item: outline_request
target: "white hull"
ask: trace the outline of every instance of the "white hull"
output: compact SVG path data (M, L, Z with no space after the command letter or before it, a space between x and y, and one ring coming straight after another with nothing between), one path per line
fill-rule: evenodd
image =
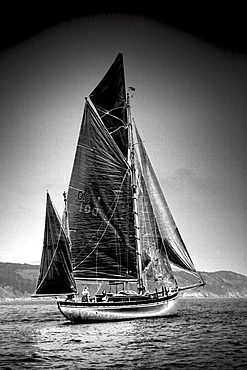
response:
M151 302L139 303L135 302L128 304L111 304L107 303L99 304L95 304L76 302L58 301L58 307L61 313L69 320L73 322L86 322L109 321L127 320L144 318L148 318L172 316L177 314L178 297L177 293L167 299L160 299Z

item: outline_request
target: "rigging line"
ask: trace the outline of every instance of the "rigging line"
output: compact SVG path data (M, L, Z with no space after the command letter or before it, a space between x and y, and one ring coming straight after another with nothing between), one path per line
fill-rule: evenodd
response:
M75 267L73 268L75 269L89 257L98 245L100 240L102 239L112 218L116 209L119 199L120 195L120 191L119 191L115 198L114 197L113 204L115 201L115 205L112 214L110 218L107 222L107 225L104 231L103 232L101 237L94 248L86 258L82 261ZM85 249L97 234L99 231L101 227L101 226L105 221L103 220L99 227L91 238L88 243L83 250L85 250ZM122 187L128 171L127 170L123 178L122 182L120 186L120 190L121 190ZM111 212L111 208L110 208L106 215L107 217L110 212ZM79 257L82 252L82 250L77 256L75 260Z
M75 187L71 185L69 185L69 189L70 188L77 191L82 191L82 189L80 188Z
M121 109L125 109L125 107L124 106L120 107L114 108L108 111L103 108L99 107L100 106L95 105L96 109L100 112L104 114L100 116L101 119L106 116L107 116L107 115L116 119L120 121L120 122L124 125L120 127L117 129L121 128L125 128L126 129L128 125L128 124L118 117L112 114L109 113L113 111L114 110ZM111 134L114 132L109 133Z
M105 220L102 220L102 221L98 228L95 232L94 234L88 242L80 252L74 259L73 261L75 264L75 262L83 252L88 246L90 243L96 236L101 228L101 227L105 222ZM107 217L108 215L111 211L111 206L110 208L105 216ZM115 201L117 197L117 196L116 196L113 201L112 203L113 205ZM78 267L83 261L81 262L75 267L74 268L74 269ZM119 194L118 198L120 196L120 192ZM123 185L121 185L120 190L122 186Z
M115 141L110 134L99 114L99 113L94 105L90 99L91 98L86 98L86 101L90 110L93 115L93 116L96 121L97 126L100 125L100 129L103 129L105 133L111 140L112 145L114 145L114 149L119 155L119 156L129 168L129 165L125 157L122 152L119 148Z
M101 112L105 114L102 116L101 117L101 118L107 115L111 112L115 110L122 109L126 109L126 107L125 106L121 106L113 108L109 110L107 110L95 104L95 107L101 111Z
M192 269L195 270L195 268L193 264L191 264L190 256L188 260L188 255L182 248L178 243L177 240L173 240L174 243L180 253L179 257L181 256L183 257L183 261L192 271Z
M103 220L101 224L100 224L98 228L95 232L94 234L88 242L77 256L73 259L73 264L81 254L88 246L92 240L97 234L101 228L102 224L104 224L105 220ZM126 177L129 172L129 170L131 169L127 168L126 173L124 175L122 182L120 186L120 190L117 191L121 191L123 184L124 181ZM81 191L81 189L74 187L70 185L69 187L73 189L75 189ZM106 214L106 218L111 211L111 207ZM116 198L115 197L112 204L114 204Z
M106 226L100 238L93 249L84 259L84 260L77 264L74 268L74 270L80 266L87 258L91 256L91 255L95 250L98 247L99 243L102 239L105 234L109 224L114 214L119 201L120 195L120 191L119 191L114 199L113 204L115 201L115 205L111 215L107 222ZM103 220L102 222L97 230L88 243L83 250L86 248L98 232L100 230L101 226L104 222ZM126 171L121 184L120 186L120 190L122 189L124 181L127 175L128 171L127 169ZM77 256L75 259L75 260L79 257L82 252L82 250ZM110 213L111 209L112 208L110 208L106 216Z
M123 126L119 126L118 128L113 131L109 132L111 136L113 134L122 128L126 129L128 127Z
M100 242L105 234L109 224L114 214L118 203L118 198L116 201L116 202L115 206L112 212L112 214L110 218L107 222L107 224L104 230L101 235L101 236L95 245L95 246L89 254L79 263L74 267L74 271L76 269L90 257L98 246ZM90 240L87 245L83 250L88 246L90 242L94 237L94 235ZM83 252L79 253L77 257L76 258L80 257L78 256ZM114 199L114 200L119 197L119 195ZM100 227L99 227L97 231L101 230L100 229ZM101 226L104 221L103 221L100 226ZM95 236L97 233L96 231Z
M76 292L77 291L75 281L71 272L69 268L67 263L66 262L65 257L62 253L62 256L65 268L66 268L67 276L69 277L69 281L71 285L71 287L75 288Z

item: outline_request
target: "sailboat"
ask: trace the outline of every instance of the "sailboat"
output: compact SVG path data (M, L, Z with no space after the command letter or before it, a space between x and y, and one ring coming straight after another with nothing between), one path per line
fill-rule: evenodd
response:
M131 101L135 88L129 87L126 93L123 58L120 52L103 78L85 101L84 111L68 190L64 195L64 212L61 220L58 215L48 192L47 197L44 242L38 281L34 296L56 296L58 308L64 317L75 323L86 322L124 320L177 315L179 291L205 285L204 281L194 265L171 213L132 115L131 108ZM177 285L176 268L182 269L194 275L196 281L194 285L182 287Z

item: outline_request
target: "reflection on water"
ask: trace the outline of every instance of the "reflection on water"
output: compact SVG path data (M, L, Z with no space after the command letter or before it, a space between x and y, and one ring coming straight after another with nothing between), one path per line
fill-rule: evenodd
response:
M244 368L246 364L245 352L247 348L246 330L247 326L247 300L243 299L221 300L180 300L180 315L172 318L148 319L110 323L101 323L74 325L66 322L57 310L55 304L0 304L0 347L1 351L0 368L11 369L144 369L218 369Z

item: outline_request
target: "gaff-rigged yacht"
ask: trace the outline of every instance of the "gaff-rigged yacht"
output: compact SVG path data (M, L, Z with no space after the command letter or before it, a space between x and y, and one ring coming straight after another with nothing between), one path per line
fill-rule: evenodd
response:
M104 77L85 101L84 111L68 192L64 193L65 209L62 222L59 217L48 193L47 198L44 243L39 278L34 296L52 296L61 297L57 300L58 308L65 317L73 322L100 321L110 321L176 315L179 290L205 285L202 278L195 268L172 216L131 113L130 101L134 88L130 87L126 93L122 53L118 55L114 62ZM198 282L188 287L179 287L171 266L177 267L193 274ZM89 292L81 294L81 289L89 286Z

